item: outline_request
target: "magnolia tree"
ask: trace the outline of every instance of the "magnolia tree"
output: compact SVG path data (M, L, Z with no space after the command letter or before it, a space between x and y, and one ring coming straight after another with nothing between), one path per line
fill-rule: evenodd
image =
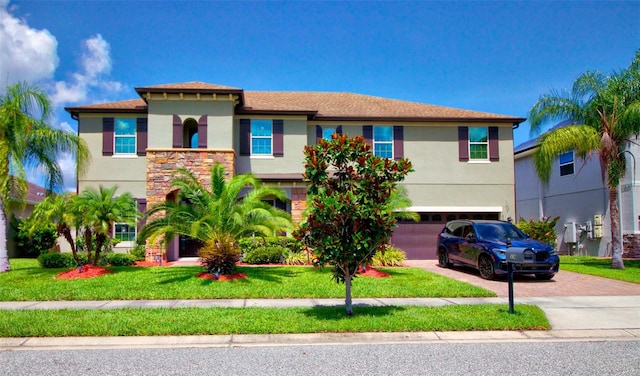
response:
M381 158L373 155L370 147L361 136L350 138L345 135L334 134L332 141L322 140L319 144L305 147L305 167L304 180L309 183L308 194L308 218L293 235L313 250L317 256L315 262L316 266L333 265L333 278L339 283L343 282L346 286L346 313L352 315L351 282L360 266L369 263L376 250L384 245L389 238L396 223L395 217L389 208L391 195L397 185L412 169L411 164L407 159L395 160Z

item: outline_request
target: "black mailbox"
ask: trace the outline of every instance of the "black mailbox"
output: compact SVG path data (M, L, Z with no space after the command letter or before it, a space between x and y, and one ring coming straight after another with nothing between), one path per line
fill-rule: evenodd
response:
M534 253L532 249L520 247L509 247L506 251L506 262L511 263L516 263L516 264L532 262L534 261Z

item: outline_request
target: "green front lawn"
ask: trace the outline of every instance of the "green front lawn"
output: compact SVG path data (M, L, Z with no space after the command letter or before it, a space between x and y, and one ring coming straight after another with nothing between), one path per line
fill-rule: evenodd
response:
M199 279L195 276L205 269L199 266L143 268L139 267L110 267L115 273L94 278L69 280L56 279L56 275L67 269L43 269L33 259L11 259L12 272L0 273L0 301L94 300L186 299L296 298L345 298L345 285L334 283L329 268L317 270L312 267L240 267L239 271L246 274L249 278L230 281L215 281ZM359 277L353 280L353 298L400 297L468 297L497 296L493 292L416 268L379 268L390 274L391 278L379 278Z
M561 270L565 270L579 273L586 274L640 284L640 260L624 260L625 269L620 270L611 268L611 258L606 258L587 256L570 256L564 255L559 257L561 258L560 266Z
M460 331L473 330L548 330L550 327L543 312L536 306L517 305L514 314L508 314L508 305L456 305L439 307L396 306L380 307L354 307L354 316L347 316L343 307L288 308L205 308L74 310L38 310L0 311L0 337L110 336L177 335L249 334L368 332Z

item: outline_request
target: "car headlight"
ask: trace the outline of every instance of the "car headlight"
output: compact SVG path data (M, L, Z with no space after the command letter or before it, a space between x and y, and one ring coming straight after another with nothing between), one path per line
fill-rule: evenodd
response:
M558 254L557 250L554 248L552 248L550 252L549 251L550 256L554 256Z
M506 257L506 250L498 248L495 248L491 250L501 259L505 259Z

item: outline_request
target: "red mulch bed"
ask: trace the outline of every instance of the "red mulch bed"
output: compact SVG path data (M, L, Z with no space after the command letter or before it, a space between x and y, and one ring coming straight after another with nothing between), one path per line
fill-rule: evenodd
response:
M158 262L154 261L136 261L133 266L146 267L165 267L170 266L174 264L173 262L164 262L160 265L158 265Z
M91 278L101 276L107 274L113 273L114 272L98 266L88 265L84 265L81 269L75 268L66 272L59 273L57 276L58 279L68 279L87 278Z
M358 272L359 276L375 278L382 278L391 277L391 275L385 272L383 272L371 267L367 267L364 273L362 271Z
M202 272L198 274L197 273L197 277L201 279L224 281L230 280L241 279L246 279L247 275L243 273L237 273L229 275L219 275L217 279L216 279L215 275L212 274L207 272Z

